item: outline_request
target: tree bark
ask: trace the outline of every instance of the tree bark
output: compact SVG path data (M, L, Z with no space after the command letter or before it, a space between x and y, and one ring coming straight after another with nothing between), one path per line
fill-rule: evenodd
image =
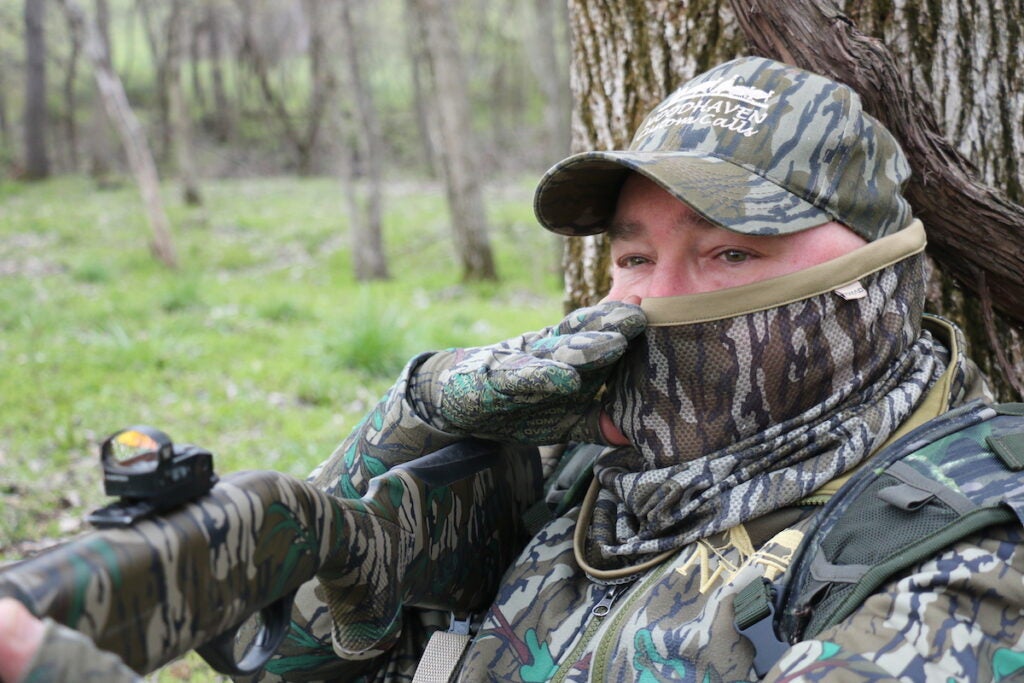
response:
M438 149L446 187L456 250L461 263L463 280L496 280L497 276L489 241L486 215L476 158L478 148L473 142L472 124L466 87L467 79L454 27L449 0L414 0L413 5L426 36L425 47L434 85L429 95L430 107L436 111L440 142Z
M64 146L68 154L68 162L72 170L77 172L79 166L77 116L78 107L75 87L78 79L78 71L80 51L80 41L76 33L68 27L71 37L67 65L65 70L62 89L65 105L65 117L64 124L66 141Z
M362 34L357 28L352 16L352 0L340 4L340 39L349 68L349 103L353 114L346 138L350 143L347 147L345 189L349 205L352 263L357 281L381 280L389 277L382 236L381 185L381 161L383 142L370 88L364 75L358 36ZM362 166L360 174L357 165L360 161Z
M199 6L194 6L194 17L190 24L190 29L187 34L189 62L189 72L192 91L192 100L201 112L205 113L208 108L208 98L206 86L201 71L204 58L203 49L204 39L208 34L208 28L206 20L206 14L201 11ZM198 2L202 3L202 0L192 0Z
M8 103L6 95L7 79L7 73L6 65L0 62L0 146L6 148L10 146L10 129L8 109Z
M120 79L111 67L103 42L95 25L87 16L76 0L60 0L75 29L81 36L85 52L92 64L98 91L105 105L107 113L118 132L143 199L144 208L153 233L151 248L155 256L168 267L177 268L177 258L170 231L170 227L160 194L159 179L153 158L138 120L131 108Z
M24 147L25 151L23 177L29 180L46 179L50 173L50 163L47 148L48 122L49 118L46 96L46 51L45 28L45 0L25 0L23 16L25 28L25 54L26 62L24 120Z

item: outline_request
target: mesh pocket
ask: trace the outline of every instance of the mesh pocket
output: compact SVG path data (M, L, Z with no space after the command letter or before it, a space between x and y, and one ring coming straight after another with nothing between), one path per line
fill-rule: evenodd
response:
M896 554L904 552L917 541L929 536L956 521L960 514L935 497L913 510L907 510L888 503L877 495L882 489L903 483L898 479L885 473L872 483L843 514L842 518L827 535L821 547L827 561L837 565L876 565L891 559ZM853 591L857 583L832 583L815 607L814 615L808 625L808 632L815 633L819 630L818 620L834 613L837 605Z

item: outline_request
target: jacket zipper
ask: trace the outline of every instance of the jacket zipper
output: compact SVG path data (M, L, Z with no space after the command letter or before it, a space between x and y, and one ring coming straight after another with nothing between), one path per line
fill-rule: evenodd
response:
M608 589L598 604L591 609L591 614L596 617L604 617L609 613L615 600L624 590L623 584L612 584Z
M652 570L643 580L625 603L620 608L614 617L608 629L597 645L592 662L590 681L603 681L610 656L609 652L613 650L613 640L617 639L623 621L629 613L629 607L646 594L651 587L675 568L675 561L666 560L661 567Z
M577 644L568 656L564 658L550 683L563 683L566 677L577 662L601 625L604 617L609 614L614 603L627 589L627 584L613 584L608 586L600 601L591 608L586 627Z

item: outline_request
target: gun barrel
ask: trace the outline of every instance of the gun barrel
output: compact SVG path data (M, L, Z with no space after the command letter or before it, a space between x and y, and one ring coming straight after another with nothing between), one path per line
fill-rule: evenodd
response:
M47 616L91 637L102 648L117 654L136 671L149 672L237 625L250 615L293 593L301 584L313 577L325 558L336 519L329 496L290 476L268 471L250 471L227 476L205 496L174 511L126 527L93 531L32 558L0 569L0 596L15 596L39 617Z

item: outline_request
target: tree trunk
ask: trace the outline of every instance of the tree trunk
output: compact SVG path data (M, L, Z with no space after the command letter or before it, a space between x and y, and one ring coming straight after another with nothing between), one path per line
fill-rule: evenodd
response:
M204 58L203 49L204 38L208 33L206 14L201 14L199 8L195 6L192 20L189 25L190 29L187 33L189 61L189 72L192 91L192 100L197 108L205 114L208 108L208 99L206 86L201 72Z
M80 41L77 35L69 25L70 45L67 66L65 70L62 89L65 105L65 136L66 140L63 146L67 149L69 167L77 173L79 165L77 125L77 113L78 109L75 86L78 78L78 71L80 47Z
M144 208L153 233L151 247L155 256L167 266L173 268L177 266L177 258L170 232L170 227L160 194L159 179L154 161L140 124L130 106L121 81L111 67L103 42L96 27L75 0L60 0L75 29L83 39L84 49L93 66L98 92L105 105L107 113L118 132L143 199Z
M156 129L159 133L158 157L163 163L172 155L172 132L169 72L169 51L160 40L161 35L159 14L164 11L164 1L160 0L155 6L150 5L154 0L136 0L136 6L138 10L150 55L155 71L156 88L155 88L158 118Z
M8 103L6 95L7 80L6 65L0 60L0 147L7 148L10 146L10 127L8 115Z
M975 177L987 184L1004 189L1009 200L1024 205L1024 44L1019 30L1006 30L1024 24L1024 4L988 2L925 4L902 1L887 12L870 11L860 3L846 2L858 28L881 39L894 53L912 91L931 104L942 130L976 169ZM935 274L928 307L960 323L976 358L991 378L1001 399L1024 396L1024 352L1019 315L1014 324L1003 315L993 315L985 304L987 287L979 287L979 296L972 296L957 284L956 273L945 264ZM999 304L1021 307L1024 302L1019 296L1006 296ZM1019 258L1022 248L1019 236L1008 250ZM963 24L969 22L971 40L964 40ZM973 226L976 217L968 216L963 226ZM906 32L905 26L918 26L918 31ZM1015 279L1020 284L1019 267Z
M88 136L89 170L90 176L99 188L110 185L110 175L113 169L114 143L111 137L111 123L104 106L103 98L98 95L92 98L91 117ZM97 34L103 45L103 53L109 57L111 53L109 34L110 13L107 0L95 0L95 22L97 29Z
M189 13L184 0L172 0L166 28L167 49L166 68L166 75L171 133L170 141L175 151L183 200L187 205L196 206L203 204L195 166L188 107L184 94L182 83L182 64L184 52L184 33L189 24Z
M23 177L30 180L36 180L48 177L50 173L49 155L47 151L48 117L46 82L45 0L25 0L24 8L26 72L25 78L24 131L24 145L25 153Z
M340 42L344 47L344 57L349 67L349 104L353 114L345 138L350 144L345 146L347 150L345 189L349 205L352 262L356 280L361 281L387 279L389 275L383 246L381 204L381 151L383 144L371 90L363 72L359 36L364 34L356 28L352 15L353 2L349 1L340 4ZM357 165L362 164L362 174Z
M306 13L310 20L310 46L309 51L311 88L309 105L307 111L307 122L304 145L307 152L306 165L299 171L305 174L313 172L313 156L318 148L321 127L330 102L336 94L336 77L331 67L327 49L329 40L327 29L328 25L326 14L329 8L320 0L305 0Z
M428 96L438 118L440 144L438 150L446 186L456 250L461 263L463 280L496 280L497 276L489 241L486 215L476 158L479 147L473 143L472 123L466 86L467 80L448 0L416 0L412 3L426 36L425 46L434 86Z
M409 19L405 22L406 42L412 80L415 111L425 165L431 178L437 177L437 125L436 121L427 105L428 99L426 90L428 86L424 81L429 81L429 67L425 48L426 38L421 21ZM414 0L405 0L406 17L416 17L418 13Z
M232 137L233 121L224 81L223 66L223 47L222 24L216 2L208 0L206 5L207 13L207 24L209 53L208 57L215 110L214 117L214 131L218 142L225 142Z
M533 61L533 68L544 102L544 134L542 140L542 148L553 164L565 156L569 152L568 133L570 122L571 102L569 98L568 71L556 48L563 43L563 29L566 19L565 5L547 0L534 0L533 5L534 30L527 32L529 37L525 46Z
M916 171L906 195L930 232L929 252L939 265L928 307L956 321L964 328L973 356L992 379L1001 399L1023 395L1024 351L1019 324L1024 318L1024 252L1021 167L1024 150L1024 64L1021 32L1024 10L1020 4L983 0L935 4L921 0L847 0L865 30L882 39L883 44L864 37L825 0L796 0L784 3L755 0L677 4L649 0L600 4L569 0L573 38L574 150L623 146L640 119L663 96L696 73L739 53L762 53L845 81L860 92L867 108L886 123L903 144ZM607 247L599 237L566 241L566 307L596 301L607 290ZM752 48L735 40L740 29L750 38ZM942 138L942 130L958 143L955 148ZM1005 188L1005 195L981 182Z

